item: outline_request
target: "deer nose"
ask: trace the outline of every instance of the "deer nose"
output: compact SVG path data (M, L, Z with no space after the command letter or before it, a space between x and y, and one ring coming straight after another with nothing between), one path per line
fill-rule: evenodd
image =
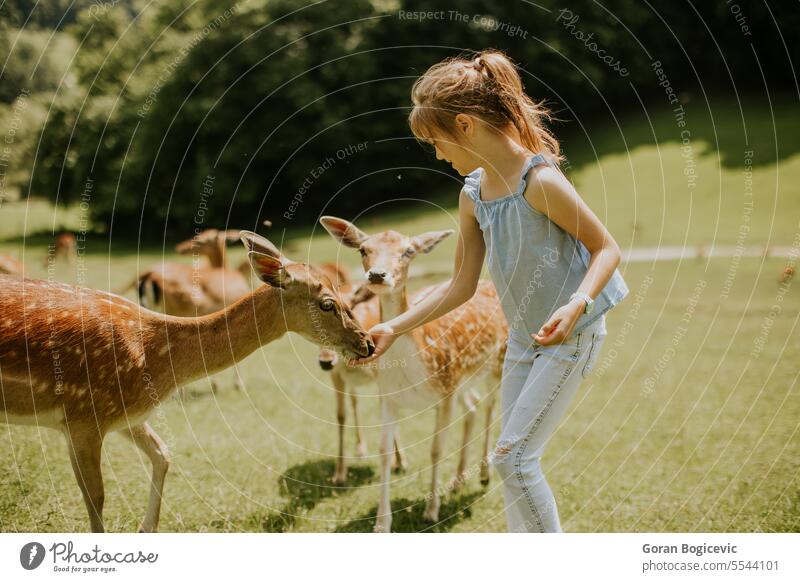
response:
M384 282L385 278L386 278L387 274L385 270L370 270L367 275L368 279L370 283L375 283L375 284Z
M373 342L370 340L368 340L367 345L368 352L368 356L372 356L375 350L375 346Z
M333 369L333 365L332 361L328 360L320 360L319 363L320 367L324 370L328 371Z

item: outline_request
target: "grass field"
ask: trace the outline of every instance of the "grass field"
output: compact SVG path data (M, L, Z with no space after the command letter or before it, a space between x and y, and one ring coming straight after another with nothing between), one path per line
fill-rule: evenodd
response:
M787 260L776 257L634 263L620 266L632 294L608 316L609 335L593 373L583 386L544 456L545 473L557 496L564 531L800 531L800 392L798 374L800 298L796 283L781 287L777 279ZM334 396L325 373L316 364L316 348L295 336L288 336L249 357L240 368L248 390L243 394L225 386L215 397L206 384L193 384L189 400L170 400L151 424L171 446L174 462L167 480L161 531L370 531L377 502L377 460L373 457L353 462L347 487L331 486L336 440ZM597 164L581 164L572 176L580 193L608 226L623 248L669 244L736 244L742 219L745 184L742 163L696 142L698 186L688 190L679 143L668 141L657 145L641 143L625 154L609 146ZM0 427L0 531L85 531L88 523L61 436L42 428ZM460 494L444 499L439 524L427 525L421 519L429 478L429 455L433 410L410 413L400 424L401 442L409 456L409 471L395 477L392 488L395 531L504 531L503 500L496 479L483 491L474 477ZM798 235L800 215L800 153L782 152L775 159L753 163L754 210L746 245L792 245ZM106 526L109 531L135 531L145 510L150 466L127 441L112 435L105 444ZM162 259L160 248L108 258L101 243L94 243L85 256L87 285L110 289L125 283L140 268ZM39 204L32 210L5 205L0 223L0 250L20 253L20 223L31 233L53 221L52 208ZM293 238L293 259L340 260L355 267L356 252L341 250L328 236ZM454 225L453 208L390 217L381 225L415 233ZM379 430L376 391L365 390L360 403L371 455L376 454ZM447 435L444 480L454 473L461 428L458 414ZM452 239L421 260L429 268L449 269L454 243ZM24 252L32 276L43 276L44 247L37 238ZM777 125L798 129L799 120L776 106ZM74 282L76 275L61 266L56 277ZM72 209L56 220L63 223L79 220ZM476 463L480 435L476 434L472 457ZM750 127L758 127L757 111Z

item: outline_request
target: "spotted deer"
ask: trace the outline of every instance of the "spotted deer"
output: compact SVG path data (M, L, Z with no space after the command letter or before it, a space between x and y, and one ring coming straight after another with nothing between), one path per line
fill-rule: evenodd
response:
M168 448L146 421L149 415L179 386L230 366L261 347L292 331L319 345L330 345L350 358L372 353L374 345L325 275L313 267L286 259L267 239L245 231L241 235L255 273L265 284L224 310L206 316L181 318L152 312L124 298L98 290L4 275L0 276L0 421L11 424L30 424L55 428L66 436L71 463L89 515L92 532L103 532L104 489L101 468L101 448L106 435L117 430L132 440L152 463L150 499L140 531L155 531L158 525L163 487L170 461Z
M332 349L324 347L319 350L318 359L320 367L330 373L336 399L336 413L338 428L338 454L332 482L338 486L347 482L347 458L345 454L346 410L346 401L349 394L353 417L353 426L356 438L356 458L364 458L367 454L367 448L358 414L358 388L375 383L377 378L377 366L351 366ZM367 289L366 285L355 286L349 279L347 273L336 264L324 263L318 267L329 275L329 279L338 281L337 285L344 301L348 304L359 323L366 329L380 322L380 309L377 296ZM392 459L392 469L397 472L405 470L407 465L406 459L398 443L397 435L395 433L394 444L394 455Z
M486 422L480 476L483 485L489 482L488 460L491 420L495 397L501 378L507 327L495 288L489 281L481 281L471 299L444 316L397 338L379 366L378 381L381 402L382 432L380 449L381 485L375 532L389 532L391 527L390 489L392 444L399 411L406 407L435 407L436 420L431 449L432 477L424 515L427 521L437 522L440 504L439 463L442 453L445 433L450 423L454 401L460 397L465 407L464 437L456 475L447 488L457 490L468 476L467 455L479 397L470 387L481 376L486 382ZM369 289L379 296L381 321L386 321L407 310L409 305L406 287L409 265L416 256L429 252L454 231L448 230L409 236L390 230L369 236L349 222L335 217L323 217L320 222L332 236L342 244L359 250ZM422 289L416 300L433 290L435 285Z

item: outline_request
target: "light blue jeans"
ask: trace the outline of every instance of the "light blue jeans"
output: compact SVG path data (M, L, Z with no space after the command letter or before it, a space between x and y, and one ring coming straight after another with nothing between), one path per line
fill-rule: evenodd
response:
M490 463L495 466L503 481L508 528L510 532L562 532L554 495L542 472L541 461L545 446L557 427L582 382L589 374L598 356L607 334L604 315L560 344L544 346L532 342L527 346L509 337L502 378L502 430L495 450L490 457Z

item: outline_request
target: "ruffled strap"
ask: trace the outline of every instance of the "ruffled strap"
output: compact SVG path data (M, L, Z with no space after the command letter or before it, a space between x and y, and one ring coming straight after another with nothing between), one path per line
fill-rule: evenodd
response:
M533 167L544 164L549 165L553 165L550 161L541 154L534 154L528 158L521 174L519 185L515 193L518 195L524 193L527 186L527 177L530 170Z
M471 200L477 203L480 199L480 185L481 169L479 168L465 177L463 189Z

